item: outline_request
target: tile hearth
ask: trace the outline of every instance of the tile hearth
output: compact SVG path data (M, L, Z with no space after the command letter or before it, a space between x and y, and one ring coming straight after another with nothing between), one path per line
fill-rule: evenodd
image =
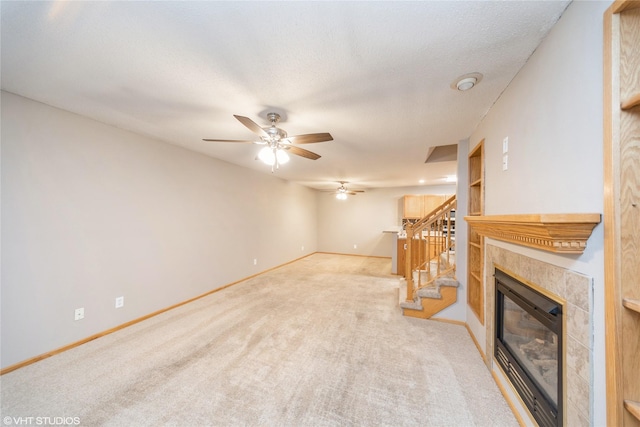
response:
M486 248L486 291L487 313L495 313L495 282L493 277L495 266L502 266L529 282L538 286L566 301L565 309L566 317L566 340L565 371L566 399L565 408L567 425L588 426L591 420L592 394L591 387L592 339L592 287L593 281L591 277L525 256L487 243ZM489 314L486 319L487 327L487 351L489 368L493 370L499 369L493 360L494 346L493 330L495 319Z

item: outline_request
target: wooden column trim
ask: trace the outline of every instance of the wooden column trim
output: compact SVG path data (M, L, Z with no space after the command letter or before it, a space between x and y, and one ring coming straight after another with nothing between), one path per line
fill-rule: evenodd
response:
M606 399L607 425L616 426L620 425L623 419L622 388L620 366L620 356L617 350L620 341L618 304L620 300L617 284L619 272L618 246L619 232L615 219L618 210L616 194L619 194L619 184L615 171L619 170L619 117L620 95L619 90L614 90L614 80L619 81L618 72L613 65L619 63L619 37L618 20L614 20L615 10L624 6L620 1L612 4L605 12L603 18L603 124L604 210L603 214L604 230L604 243L605 319Z

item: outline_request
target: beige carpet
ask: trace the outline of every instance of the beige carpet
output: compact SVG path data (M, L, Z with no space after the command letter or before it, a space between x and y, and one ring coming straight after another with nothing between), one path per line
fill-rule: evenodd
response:
M463 326L403 317L397 303L398 277L390 275L389 259L320 254L315 254L87 344L0 377L4 426L9 424L4 417L78 417L81 425L146 426L400 426L518 426L516 421Z

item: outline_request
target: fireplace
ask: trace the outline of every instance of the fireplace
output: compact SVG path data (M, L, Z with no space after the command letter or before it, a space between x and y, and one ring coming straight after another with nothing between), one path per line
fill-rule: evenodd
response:
M496 267L495 272L495 339L494 354L497 362L532 415L541 427L562 425L563 415L563 309L562 305Z

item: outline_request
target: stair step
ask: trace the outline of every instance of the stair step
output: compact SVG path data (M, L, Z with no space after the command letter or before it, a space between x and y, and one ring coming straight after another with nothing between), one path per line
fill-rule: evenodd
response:
M406 301L400 302L400 307L404 309L417 310L422 310L423 308L420 301L419 300L417 301L412 301L414 302Z
M417 296L423 298L441 299L442 297L440 292L437 286L433 286L435 287L426 287L418 290L417 292Z
M400 302L400 307L415 310L421 310L422 308L421 298L438 299L442 299L440 288L442 286L459 288L459 282L455 278L449 277L441 277L434 282L434 286L431 286L419 289L416 293L417 297L417 301L404 301Z
M459 283L456 278L448 277L440 277L442 278L438 278L435 282L437 286L459 287Z

